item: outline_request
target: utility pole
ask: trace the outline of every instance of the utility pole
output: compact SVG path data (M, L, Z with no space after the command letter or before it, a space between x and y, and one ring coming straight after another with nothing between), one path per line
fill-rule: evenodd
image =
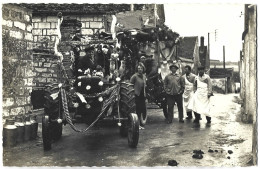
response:
M206 60L205 67L206 69L210 69L210 33L208 33L208 50Z
M223 44L223 67L225 70L225 46Z

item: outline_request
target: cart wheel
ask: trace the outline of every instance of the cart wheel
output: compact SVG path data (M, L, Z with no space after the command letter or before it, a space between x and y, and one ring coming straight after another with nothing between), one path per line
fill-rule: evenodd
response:
M167 104L166 98L161 102L161 106L163 110L164 117L167 119L168 115Z
M128 119L128 143L129 147L134 148L136 148L139 140L139 122L137 114L131 113L130 112Z
M43 144L44 150L50 150L51 148L51 143L52 139L51 138L51 134L49 120L49 116L46 115L42 117L42 132Z
M62 123L53 123L52 126L52 136L53 140L57 141L58 140L61 138L62 134Z

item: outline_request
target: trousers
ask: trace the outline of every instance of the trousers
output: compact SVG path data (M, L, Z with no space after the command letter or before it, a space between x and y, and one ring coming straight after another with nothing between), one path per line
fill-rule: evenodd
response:
M167 98L168 112L168 119L167 117L168 122L172 122L173 118L173 116L174 104L177 103L178 112L179 118L179 120L183 120L183 101L182 94L175 95L171 95L167 94Z

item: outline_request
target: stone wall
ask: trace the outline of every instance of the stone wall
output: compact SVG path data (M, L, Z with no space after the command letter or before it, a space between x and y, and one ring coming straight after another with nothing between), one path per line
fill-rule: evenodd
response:
M3 4L2 9L2 58L3 70L2 74L3 82L3 93L2 91L3 99L2 105L3 111L3 117L12 115L16 115L19 113L24 113L31 109L31 104L30 93L34 84L33 78L35 74L33 70L32 47L33 49L32 23L31 25L32 14L29 10L8 4Z
M245 30L242 36L244 41L243 44L243 57L241 61L241 72L243 72L241 75L241 97L243 100L243 109L244 111L242 115L247 116L247 123L253 123L253 136L252 140L253 140L252 144L253 162L256 166L258 162L257 160L258 158L257 154L258 152L258 145L257 116L257 60L257 34L256 30L257 20L257 6L253 5L245 4Z
M43 43L47 43L47 47L45 48L52 49L53 49L57 34L57 25L58 17L56 16L38 16L32 18L32 23L33 27L32 30L33 36L33 40L35 44L34 48L42 48L43 44ZM94 16L87 15L89 16L64 16L64 20L69 19L76 19L82 23L81 32L82 36L91 36L99 30L100 32L105 31L105 23L106 17L102 15L96 16L92 15Z

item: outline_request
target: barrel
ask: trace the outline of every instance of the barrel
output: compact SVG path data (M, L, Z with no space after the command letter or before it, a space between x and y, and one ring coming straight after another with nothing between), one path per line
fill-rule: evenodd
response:
M36 139L37 137L38 127L37 116L35 115L30 115L31 129L31 139Z
M17 116L19 117L16 117L15 122L15 124L17 128L17 143L20 143L24 141L25 127L23 120L21 116Z
M6 119L6 120L3 130L3 146L6 147L14 147L17 143L17 127L15 125L15 120L13 119Z
M24 137L24 141L27 141L31 139L32 127L30 120L30 118L31 117L27 116L25 118L25 130Z

